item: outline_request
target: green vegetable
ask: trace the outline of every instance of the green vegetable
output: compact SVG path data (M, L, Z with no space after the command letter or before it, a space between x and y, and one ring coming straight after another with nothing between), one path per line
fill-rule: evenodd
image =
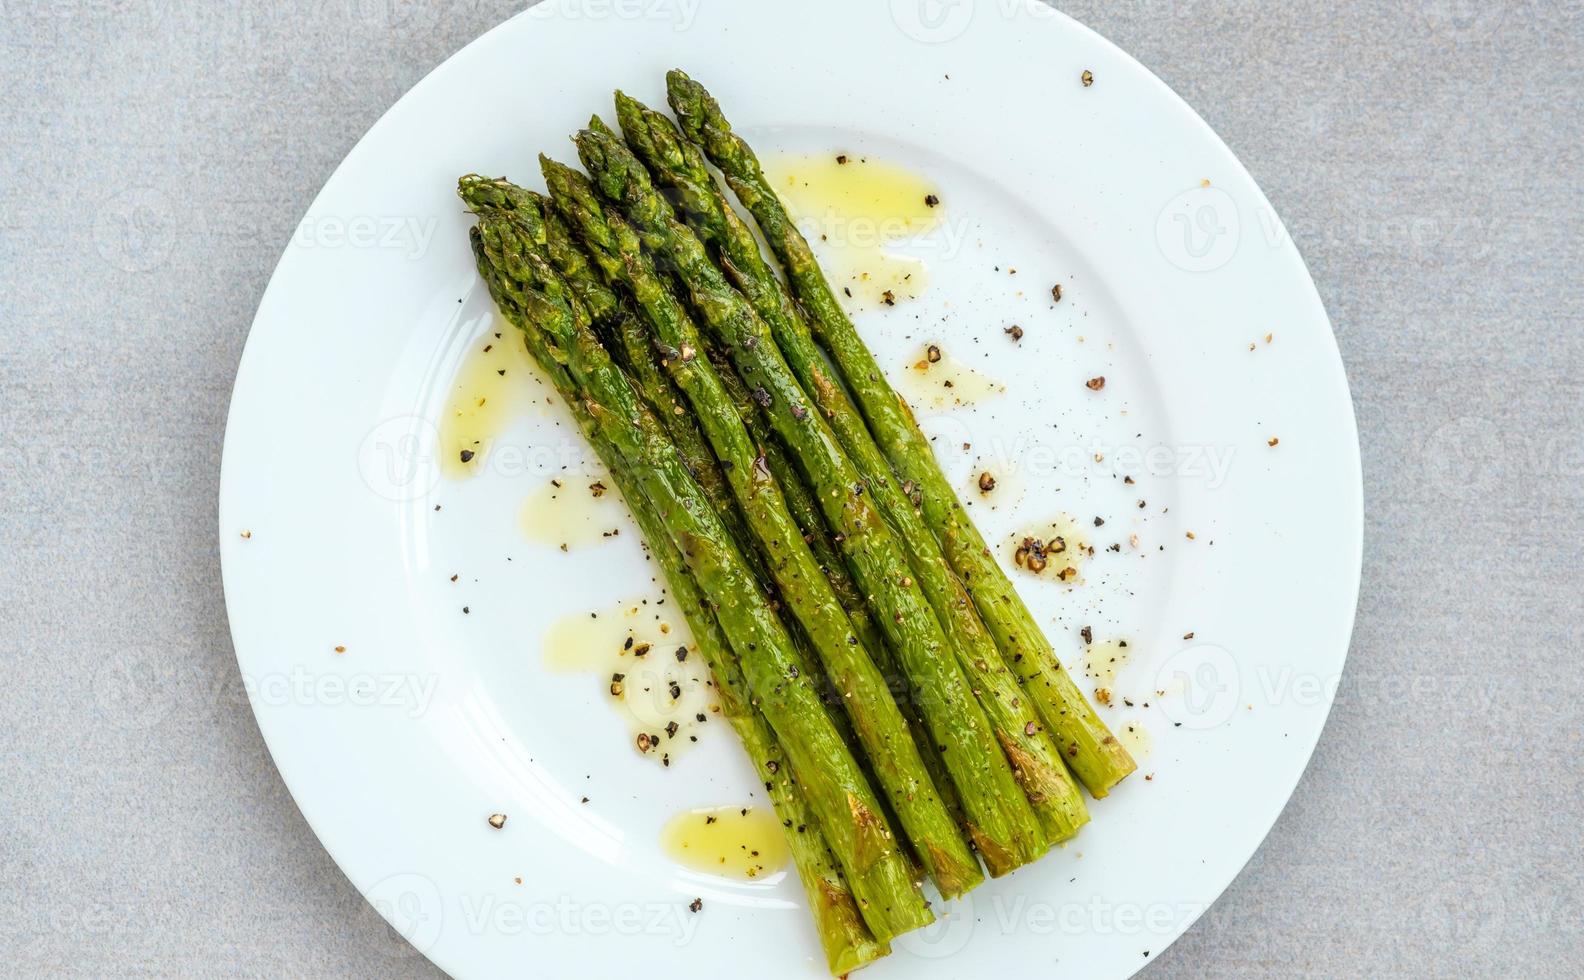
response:
M625 221L603 209L585 178L547 158L541 164L556 203L596 257L594 265L614 271L607 284L629 291L653 332L664 366L689 401L762 550L771 557L771 571L783 596L834 683L862 749L914 849L944 895L959 895L981 881L980 869L935 789L885 678L851 624L840 601L788 509L781 486L705 352L703 338Z
M861 587L870 597L892 647L915 685L919 703L945 759L969 819L969 830L993 875L1035 860L1050 841L1022 790L936 616L914 578L906 556L913 542L903 543L886 524L867 491L865 481L783 357L767 325L717 268L699 238L676 218L669 203L656 191L645 168L616 137L590 129L576 136L579 154L601 194L619 205L644 242L688 291L694 310L726 352L809 481Z
M698 651L710 669L721 712L740 739L784 829L792 859L804 887L831 974L839 976L887 954L890 947L876 941L864 923L856 903L820 829L818 816L811 810L767 721L750 704L747 687L713 612L687 568L682 555L666 538L661 513L644 497L631 473L607 443L597 438L592 418L579 400L571 378L540 344L534 355L572 411L574 417L613 476L688 623ZM527 335L537 334L496 282L498 274L486 257L480 231L471 229L475 260L503 315Z
M788 274L792 289L863 413L874 438L903 484L915 487L925 519L946 558L959 577L1007 662L1017 665L1023 685L1044 721L1058 738L1063 757L1093 795L1100 797L1135 768L1135 762L1102 722L1065 669L962 506L905 403L892 387L839 304L807 243L765 178L751 147L734 134L713 97L680 70L668 74L669 100L688 139L702 148L755 219Z
M519 312L533 351L562 366L577 387L574 396L590 420L593 439L608 445L634 482L633 491L656 507L669 542L686 558L687 567L713 608L717 622L737 655L748 692L780 739L872 934L881 942L930 921L930 914L858 765L819 701L815 679L799 671L792 642L780 620L761 598L751 570L659 424L641 404L631 384L591 333L587 313L538 250L544 242L542 226L534 227L531 210L504 216L480 215L481 240L502 292Z
M896 480L861 415L839 383L834 383L826 360L779 278L764 260L752 232L737 215L709 173L703 153L683 138L669 119L618 92L617 105L623 131L636 153L671 193L689 226L718 249L720 261L731 273L739 289L770 328L776 343L861 473L882 516L910 547L908 560L984 709L998 740L1053 843L1070 838L1088 820L1087 809L1056 747L979 617L960 578L946 560L919 510Z

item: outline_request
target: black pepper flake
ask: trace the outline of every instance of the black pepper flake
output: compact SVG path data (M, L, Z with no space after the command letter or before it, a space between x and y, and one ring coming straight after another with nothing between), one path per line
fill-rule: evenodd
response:
M1060 284L1054 284L1051 290L1051 294L1054 302L1060 302L1064 293Z
M1080 629L1080 635L1086 645L1091 645L1093 641L1092 627L1086 625Z
M632 653L634 657L644 657L652 648L651 644L647 643L641 643L632 649Z
M997 482L990 472L986 471L981 473L978 479L978 488L983 493L988 493L992 491L996 488Z
M681 694L681 690L679 685L675 680L669 683L669 692L672 700L676 700L680 698Z
M1014 342L1020 341L1024 335L1024 331L1022 327L1018 325L1014 325L1005 329L1004 333L1010 336Z
M475 456L474 450L462 449L459 454L461 462L466 463L470 462Z
M845 295L850 298L852 297L852 293L850 287L843 286L843 290Z
M771 760L767 761L766 766L767 770L772 774L778 773L780 768L778 760Z
M888 306L895 306L895 295L893 291L887 288L882 295L882 301Z
M849 159L846 154L840 154L836 156L836 161L838 165L843 165L847 164Z
M924 202L926 206L933 208L940 204L940 200L938 196L932 193L925 195Z
M684 662L687 658L688 652L686 646L679 646L675 652L675 657L678 662Z
M696 720L701 723L707 721L705 713L700 712L696 714Z
M1097 391L1101 390L1105 387L1106 381L1105 376L1096 376L1086 381L1086 387L1093 391Z
M942 351L938 345L932 344L926 348L926 358L927 362L933 364L942 361Z
M1105 522L1103 518L1096 516L1093 521L1094 526L1099 527L1104 526Z
M697 913L702 909L703 904L701 898L695 898L689 906L690 911Z
M668 738L673 738L679 729L679 725L674 721L669 721L665 727L665 730Z

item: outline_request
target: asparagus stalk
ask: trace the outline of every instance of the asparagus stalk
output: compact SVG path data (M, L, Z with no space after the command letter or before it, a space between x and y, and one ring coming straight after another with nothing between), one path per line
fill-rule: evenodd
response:
M1066 760L1092 795L1100 798L1135 768L1135 762L1102 722L1064 667L962 506L904 400L894 391L841 307L807 243L765 177L749 145L733 133L719 106L704 88L678 69L668 73L669 100L688 139L701 146L757 221L787 273L797 300L809 314L814 328L862 410L877 441L899 478L916 486L927 522L1005 657L1020 669L1023 681L1044 720L1058 734Z
M683 554L738 659L749 692L777 734L797 773L872 933L880 943L931 920L930 913L859 766L822 707L812 678L800 671L790 637L778 617L759 597L755 579L726 529L655 419L640 403L628 380L590 331L584 311L534 245L543 241L542 230L524 232L518 220L484 219L481 232L490 261L521 287L512 297L552 358L568 370L598 438L609 443L644 497L660 511L670 543Z
M763 258L751 230L733 210L709 172L702 152L684 139L670 120L618 91L616 101L622 129L634 151L668 189L686 221L702 239L714 245L744 296L769 326L786 359L829 420L840 441L866 479L870 491L883 516L904 540L918 543L909 553L910 564L974 687L1001 744L1053 843L1071 837L1088 819L1086 807L1055 745L978 615L961 580L947 562L922 515L898 483L860 414L841 385L832 381L828 364L783 284Z
M770 556L773 575L835 684L858 739L909 840L943 895L957 896L982 881L979 868L935 788L885 678L855 630L787 506L779 481L771 473L765 453L756 445L713 365L702 355L704 344L699 332L642 248L636 233L614 214L606 214L585 178L546 157L541 163L555 202L597 257L596 266L621 270L609 284L629 289L659 342L664 365L689 401L762 548Z
M671 592L687 620L698 652L710 669L721 712L740 739L784 829L793 862L803 886L830 972L838 977L889 953L888 945L877 942L865 925L852 895L790 765L763 716L750 705L745 684L716 618L685 564L682 554L667 540L661 514L640 491L635 479L606 441L598 439L593 420L580 401L571 378L540 344L532 354L569 407L581 431L589 438L628 503L650 551L662 569ZM469 229L477 265L504 317L529 336L535 333L503 290L497 272L489 262L479 230Z
M695 311L722 345L816 490L822 508L860 585L871 598L892 647L915 682L930 729L944 754L969 820L969 831L994 876L1037 859L1049 841L1019 785L935 615L913 577L903 546L872 503L860 474L782 356L767 326L716 266L695 234L675 218L670 206L653 187L645 169L617 138L587 129L576 137L580 156L602 194L617 203L651 249L664 260L688 290Z
M465 199L483 209L499 206L514 211L526 207L541 218L545 236L543 252L596 321L604 319L607 347L637 383L640 392L724 522L755 573L767 601L776 609L782 608L778 590L765 555L755 547L741 508L737 505L710 446L678 390L663 373L647 331L625 297L619 297L592 268L589 254L579 245L560 214L544 196L501 180L474 182L464 189ZM796 619L785 620L800 658L799 670L818 677L811 640ZM857 741L844 714L833 711L832 717L849 745ZM833 684L826 684L822 692L828 707L839 704L840 696ZM874 781L868 758L860 757L859 761Z

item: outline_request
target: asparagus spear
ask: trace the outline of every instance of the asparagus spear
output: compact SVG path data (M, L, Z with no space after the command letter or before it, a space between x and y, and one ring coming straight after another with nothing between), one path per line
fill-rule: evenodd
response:
M577 243L565 221L544 196L501 179L468 178L458 188L468 205L478 211L498 210L524 212L537 221L544 231L543 252L595 322L604 322L607 345L625 369L635 378L647 403L676 446L684 462L722 518L759 581L766 602L781 609L780 595L764 555L754 547L742 510L736 504L715 457L693 416L686 409L681 395L660 370L646 330L624 297L619 297L591 267L589 254ZM805 632L794 618L787 623L800 658L799 669L815 677L817 660ZM845 715L831 714L849 744L857 743ZM825 685L823 694L828 706L840 703L833 685ZM860 758L867 774L870 770L867 758Z
M1088 818L1086 807L1053 742L975 610L967 592L929 530L922 515L897 482L859 412L841 385L833 382L827 362L779 278L763 258L752 232L733 210L709 172L703 155L665 116L618 92L615 99L622 128L633 150L671 192L689 226L715 246L742 293L769 326L786 359L816 401L859 470L883 516L904 540L918 543L909 553L910 563L974 687L1001 744L1053 842L1069 838Z
M756 445L713 365L702 353L705 342L641 246L636 233L616 215L606 213L586 180L565 166L543 157L542 166L554 200L596 256L596 266L620 270L610 283L630 290L660 345L663 364L688 399L763 550L771 556L771 570L837 688L855 732L910 842L944 896L958 896L981 881L979 868L935 788L885 678L860 639L787 506L780 483L771 472L765 453Z
M542 231L524 233L518 219L494 220L485 215L481 232L490 262L521 286L511 297L555 361L567 368L599 439L609 442L643 495L660 511L669 540L685 557L690 571L712 604L720 627L735 651L749 691L788 754L871 931L880 942L930 921L930 913L858 764L823 709L812 678L799 671L791 640L777 616L759 597L754 577L727 531L653 416L641 405L629 381L590 332L585 313L534 245L543 241Z
M874 655L877 664L891 682L894 697L906 717L911 734L938 794L960 827L967 828L967 819L938 747L930 733L918 707L904 671L871 614L861 591L852 579L823 516L814 493L795 468L779 437L774 434L728 359L718 345L710 344L707 352L752 435L765 451L771 472L782 486L790 511L837 594L864 646Z
M1047 837L1018 783L935 615L911 573L903 544L885 523L866 492L862 476L842 448L823 415L810 409L810 400L776 346L767 326L715 265L694 233L676 219L669 205L651 185L646 171L619 140L605 133L585 130L576 137L579 153L600 192L618 204L643 238L643 244L665 260L688 290L696 312L726 350L778 434L785 440L814 489L859 583L871 597L892 647L915 682L931 732L941 746L969 820L969 830L994 876L1036 859L1046 849Z
M752 149L733 133L713 96L679 69L668 73L669 100L687 137L702 148L758 222L787 273L798 302L808 311L814 328L861 407L874 436L900 478L918 487L922 509L949 562L959 575L1004 656L1022 671L1024 684L1046 722L1058 735L1066 759L1090 793L1100 798L1136 767L1134 761L1101 721L1066 670L962 506L904 400L892 388L835 297L807 243L765 178Z
M661 512L643 495L631 473L605 441L598 439L592 418L582 404L570 377L542 346L530 341L534 356L572 412L580 428L612 474L693 633L696 648L710 670L722 713L739 737L785 831L792 860L802 882L831 974L839 977L890 952L887 945L876 941L863 921L854 898L831 853L815 813L810 808L788 762L763 716L750 705L745 683L714 614L686 566L682 555L666 538ZM503 289L486 254L479 230L469 229L477 265L504 317L529 336L537 335Z

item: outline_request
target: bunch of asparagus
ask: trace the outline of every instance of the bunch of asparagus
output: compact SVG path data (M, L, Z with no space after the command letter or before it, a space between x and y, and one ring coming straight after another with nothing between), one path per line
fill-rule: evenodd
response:
M1089 818L1079 785L1101 798L1135 766L1083 697L963 509L915 421L846 316L802 235L713 98L685 73L673 70L666 80L676 121L617 92L619 135L596 117L574 139L586 174L541 155L548 196L477 174L461 178L458 191L478 221L470 233L477 266L502 314L518 329L627 499L713 674L723 712L737 730L784 826L832 973L842 974L887 953L891 938L932 921L920 878L954 898L991 876L1005 875L1074 835ZM779 275L709 169L713 163L752 218L786 274Z

